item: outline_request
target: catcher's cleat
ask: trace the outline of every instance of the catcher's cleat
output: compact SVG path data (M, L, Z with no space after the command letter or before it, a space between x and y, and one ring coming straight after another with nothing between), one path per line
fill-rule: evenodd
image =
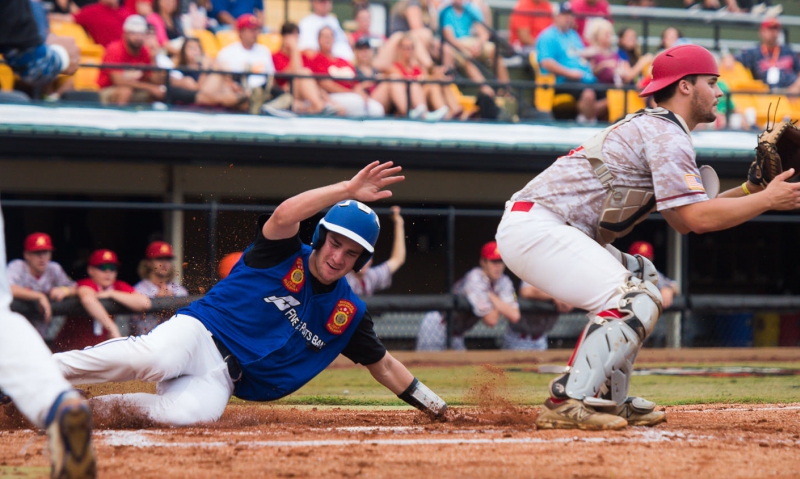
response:
M52 465L51 478L56 479L81 479L96 478L96 460L91 440L92 424L91 410L87 404L80 398L63 399L57 407L56 413L47 430Z
M618 430L626 427L628 423L625 419L619 416L600 412L580 401L575 399L570 399L558 404L553 403L549 397L545 402L536 421L537 429L571 429L594 430Z
M628 397L622 405L608 408L604 407L597 407L598 411L618 416L627 420L628 424L632 426L654 426L661 423L666 422L666 413L662 411L655 411L655 403L639 397Z

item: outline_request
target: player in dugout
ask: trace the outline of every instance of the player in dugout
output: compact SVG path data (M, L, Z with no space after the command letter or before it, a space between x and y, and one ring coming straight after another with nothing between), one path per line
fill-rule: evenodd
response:
M666 421L666 413L655 409L655 403L628 394L634 362L644 340L651 334L663 310L655 266L643 256L623 254L611 245L614 239L624 236L656 208L679 233L704 233L731 228L770 210L790 210L800 208L800 184L787 182L796 172L789 167L762 188L759 174L749 174L745 184L716 196L720 184L716 175L700 176L690 133L698 124L716 121L716 105L723 94L717 85L719 73L715 58L705 49L695 45L679 45L663 52L654 59L651 82L640 95L653 97L658 108L640 111L614 124L561 158L510 198L496 236L503 260L518 277L560 300L588 311L590 320L579 339L565 373L550 382L549 396L536 421L538 428L620 429L629 425L650 426Z
M76 385L136 379L158 383L157 394L102 395L99 400L116 400L140 409L152 420L176 426L218 420L232 395L252 401L276 400L301 388L341 354L365 366L376 380L411 405L437 418L446 415L446 403L417 379L387 351L375 333L372 320L364 303L354 294L344 277L350 270L358 271L372 256L380 228L377 215L363 203L391 197L388 187L404 179L392 163L373 162L347 181L307 191L284 201L269 218L260 217L254 241L224 280L217 283L205 297L184 308L147 335L107 341L91 348L53 355L66 378ZM317 226L310 246L302 243L298 234L300 222L333 205Z

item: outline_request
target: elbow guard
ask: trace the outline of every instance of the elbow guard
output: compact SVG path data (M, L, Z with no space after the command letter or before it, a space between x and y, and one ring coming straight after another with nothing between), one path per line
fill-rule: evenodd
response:
M426 413L433 418L443 418L447 409L447 405L442 399L416 378L414 378L412 382L406 390L397 397L416 408Z

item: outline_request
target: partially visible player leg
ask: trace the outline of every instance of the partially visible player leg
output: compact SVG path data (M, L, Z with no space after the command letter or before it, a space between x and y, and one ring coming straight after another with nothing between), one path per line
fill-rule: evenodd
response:
M5 267L6 261L2 214L0 214L0 331L0 389L13 400L17 408L33 423L47 430L51 452L52 476L69 478L95 477L95 458L91 442L91 412L86 403L59 372L58 367L52 359L50 351L34 328L23 316L10 311L11 294Z
M500 252L510 269L523 279L553 296L592 313L592 321L584 331L569 364L571 373L578 364L584 372L579 378L583 386L576 394L567 394L566 390L570 377L568 373L552 382L551 395L537 423L542 427L613 428L619 426L606 417L582 416L576 401L598 412L625 415L629 410L617 410L626 403L626 398L615 400L597 401L607 382L612 383L614 368L631 366L643 339L627 324L618 320L624 315L617 310L624 293L622 286L628 284L631 274L618 259L583 233L565 223L563 219L546 209L534 206L529 212L506 212L497 234ZM599 348L603 347L607 353L614 340L625 347L614 351L610 358L606 353L599 362L594 356L602 353ZM655 325L659 312L649 317L645 320ZM624 387L615 383L619 392ZM594 406L606 406L605 411ZM590 395L584 390L593 390ZM621 376L629 379L629 374Z
M132 394L105 397L99 401L122 400L140 408L147 416L156 421L179 425L210 421L218 419L233 392L233 384L228 373L227 365L214 343L210 333L197 319L182 315L177 315L145 336L113 339L87 349L55 354L55 358L66 378L74 383L121 382L135 379L157 383L157 394Z

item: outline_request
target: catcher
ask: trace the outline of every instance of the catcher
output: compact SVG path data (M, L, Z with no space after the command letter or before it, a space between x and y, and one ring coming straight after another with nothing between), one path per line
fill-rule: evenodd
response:
M769 210L790 210L800 208L800 184L786 183L796 172L791 161L797 156L796 131L790 126L775 128L761 137L758 156L745 183L717 196L719 184L711 169L698 170L690 132L700 123L714 122L719 98L723 95L717 84L719 73L715 59L706 49L695 45L681 45L664 51L653 61L653 79L641 96L652 96L658 108L637 112L606 129L553 164L510 198L496 236L501 256L511 270L522 279L560 301L588 311L590 319L568 364L568 372L550 382L549 397L536 421L539 428L618 429L630 425L650 426L663 422L667 416L650 401L627 395L634 363L642 343L653 330L663 308L655 267L647 258L620 253L611 243L629 232L653 210L660 211L671 226L682 234L718 231L739 225ZM763 144L775 142L774 149Z

